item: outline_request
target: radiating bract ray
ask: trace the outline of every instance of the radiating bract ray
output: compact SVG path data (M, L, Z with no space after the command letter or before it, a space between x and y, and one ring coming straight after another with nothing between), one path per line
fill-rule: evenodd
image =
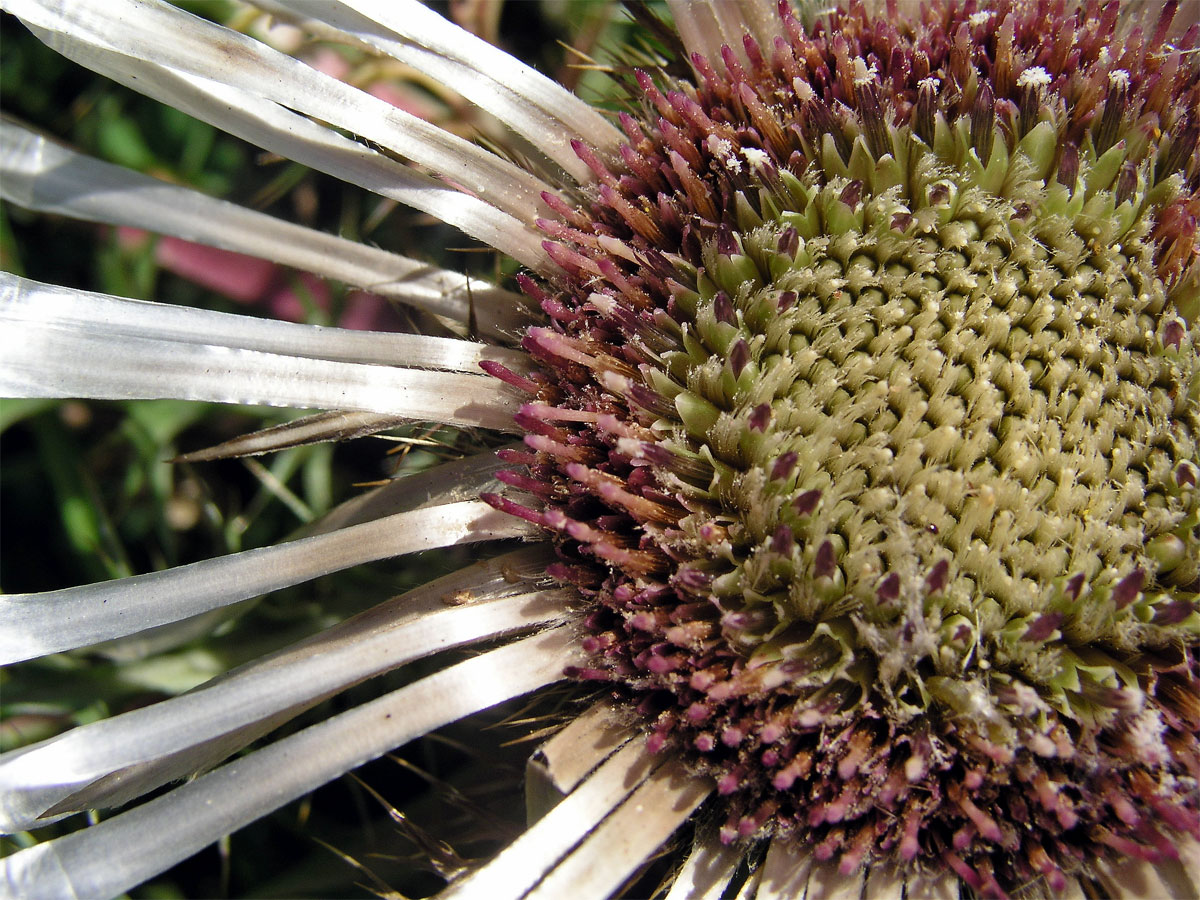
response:
M298 419L245 434L206 448L177 455L169 462L180 463L205 462L220 459L247 457L324 442L352 440L395 428L410 421L407 417L363 412L331 411L304 416Z
M444 725L561 679L564 667L580 660L569 626L562 626L475 657L310 727L208 773L160 797L83 830L22 850L0 861L0 884L14 897L105 897L121 894L227 834L400 745Z
M723 46L729 46L735 53L742 54L743 36L749 34L757 40L760 46L770 46L778 29L778 5L770 0L740 0L736 2L699 3L687 0L667 0L680 39L688 53L699 53L711 59L719 59Z
M67 34L96 48L152 62L191 76L210 79L257 96L359 136L442 175L501 210L529 224L545 207L539 195L551 187L504 159L251 38L155 0L73 0L69 3L6 0L5 7L31 25Z
M346 500L303 528L297 536L319 534L366 522L397 513L475 499L483 492L494 489L502 483L495 477L496 472L508 466L490 450L445 463L420 473L394 479L387 484Z
M600 150L615 151L623 136L595 110L566 89L497 48L453 24L415 0L351 0L347 2L304 3L293 0L257 0L256 6L297 20L318 34L365 44L412 67L458 93L511 128L580 184L593 182L595 176L573 151L571 142L579 139Z
M310 229L74 152L7 119L0 119L0 196L24 208L91 221L135 227L265 259L330 278L415 306L429 313L467 323L472 317L479 335L495 339L508 339L528 318L522 297L484 282L360 243Z
M608 897L620 887L649 856L679 828L714 789L714 782L709 778L689 773L679 757L671 756L659 766L609 815L605 818L526 895L531 900L553 900L566 896L587 900L598 900ZM597 860L604 860L604 865L597 865Z
M255 93L92 44L69 33L50 30L26 23L34 34L65 57L258 146L342 180L427 213L542 273L554 270L542 244L543 236L531 225L482 200L406 166L365 145Z
M528 829L491 862L450 886L441 896L445 900L495 900L522 897L574 847L581 841L663 762L662 758L648 753L645 736L632 737L626 732L626 741L616 752L609 754L607 745L601 744L603 763L572 788L565 798ZM594 762L593 745L585 739L596 735L584 732L584 744L575 748L577 757L585 761L584 766Z
M119 298L38 283L0 273L0 341L5 365L0 375L0 396L106 399L187 399L217 402L368 411L447 423L510 430L517 399L496 380L467 373L497 352L517 363L515 352L452 339L322 328ZM416 366L457 370L442 372L377 364L386 360L403 364L407 360ZM344 362L345 358L366 359L372 363Z
M532 529L478 501L467 501L390 516L341 530L129 578L41 593L0 596L0 661L4 664L107 641L185 618L364 563L416 551L478 541L528 536Z
M744 856L744 848L734 845L722 845L716 828L698 829L691 852L687 855L664 900L721 900Z
M464 340L403 333L365 331L303 324L124 298L44 284L6 274L0 286L5 315L11 320L26 320L86 330L105 329L111 336L157 339L303 357L308 359L371 364L381 366L445 370L476 375L479 390L494 382L480 370L480 361L493 360L520 371L527 367L526 353Z
M0 830L7 833L39 827L59 816L87 809L112 807L133 799L165 783L207 768L304 710L356 683L442 650L561 621L568 616L564 590L537 591L510 583L504 576L505 567L527 565L530 551L520 551L471 568L475 581L470 600L447 606L453 585L462 582L462 572L434 582L357 615L306 640L227 673L185 694L85 725L45 741L0 756Z

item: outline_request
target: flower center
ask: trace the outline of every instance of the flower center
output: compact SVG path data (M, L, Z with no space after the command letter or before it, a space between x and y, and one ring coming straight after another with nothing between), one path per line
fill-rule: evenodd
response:
M493 501L556 532L562 559L552 574L577 585L590 604L585 645L595 662L577 676L616 683L653 730L652 745L686 749L730 801L723 838L792 833L850 872L866 859L941 860L985 892L1040 879L1056 891L1098 844L1154 861L1173 827L1199 834L1196 676L1200 625L1200 367L1197 363L1197 126L1189 111L1200 96L1200 75L1157 37L1111 50L1114 22L1021 4L964 18L938 3L909 33L871 20L859 6L809 35L786 13L770 57L750 39L717 62L693 56L698 83L661 87L639 73L648 115L622 117L629 142L612 161L577 148L600 180L586 204L545 225L562 279L525 286L552 321L524 341L542 368L519 418L530 452L507 455L528 469L505 478L534 499ZM1151 113L1171 126L1153 141L1142 126Z

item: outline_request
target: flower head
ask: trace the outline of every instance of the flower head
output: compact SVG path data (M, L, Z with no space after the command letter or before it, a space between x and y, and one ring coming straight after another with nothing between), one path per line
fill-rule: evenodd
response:
M1056 892L1081 868L1080 846L1092 841L1156 862L1172 828L1196 829L1195 722L1184 684L1194 684L1200 493L1190 488L1199 446L1196 355L1182 350L1200 269L1193 232L1168 225L1197 200L1197 72L1179 72L1180 51L1160 44L1164 31L1116 40L1115 7L1069 10L1016 3L978 12L933 2L916 22L879 21L859 3L807 32L785 6L776 40L691 57L696 81L657 84L643 72L644 115L621 119L629 142L608 162L583 152L600 180L587 205L543 227L558 240L547 249L567 275L528 289L552 320L523 341L543 372L518 416L534 454L509 454L534 474L506 474L540 501L531 509L493 500L561 535L557 578L578 585L595 606L587 621L593 663L578 675L620 684L653 729L653 745L683 747L729 799L724 840L780 833L851 873L866 861L936 859L989 895L1042 879ZM1170 138L1141 138L1150 122Z
M551 773L568 798L490 865L448 887L449 895L615 891L647 854L643 847L599 868L593 854L635 842L657 847L704 802L694 851L676 873L672 895L714 883L815 894L829 886L964 884L979 895L1057 895L1083 883L1115 891L1114 864L1184 893L1200 876L1177 860L1200 840L1200 610L1200 247L1200 26L1179 29L1176 2L1140 19L1121 4L931 0L914 13L857 2L815 17L784 3L673 7L684 66L629 75L636 102L612 124L483 45L469 47L428 12L324 8L304 27L337 30L431 73L502 119L546 158L526 170L339 88L294 62L157 5L128 4L130 32L85 12L11 0L16 12L75 54L234 128L442 217L526 264L517 281L542 318L520 330L520 350L422 338L322 334L196 318L205 338L182 338L178 313L15 282L8 317L24 329L9 362L11 383L94 396L155 396L145 390L359 410L315 417L216 452L248 452L389 427L405 416L524 433L524 443L463 461L426 480L443 502L363 498L327 519L323 532L261 553L124 583L7 599L14 660L121 637L379 556L500 537L551 537L555 561L527 550L423 588L185 696L0 757L9 827L123 801L224 758L323 696L435 649L524 632L536 633L275 743L103 823L11 857L8 878L43 885L63 871L101 893L121 889L258 813L435 726L566 676L610 698L564 731L557 748L592 741L579 774ZM305 236L328 274L355 280L406 265L360 249L348 266L325 236ZM404 299L481 325L448 273L434 273ZM165 361L171 340L187 351L173 375L149 388L112 342L131 334L145 360ZM132 836L161 850L102 876L85 860ZM527 307L499 290L482 329L510 335ZM324 119L441 174L439 182L315 123ZM180 26L187 40L139 59L137 40ZM116 372L96 387L90 370L58 354L83 347ZM434 599L463 595L477 602L438 611ZM67 188L66 211L98 216ZM362 732L358 745L332 750L334 736ZM200 823L155 831L186 810ZM343 104L380 120L345 120Z

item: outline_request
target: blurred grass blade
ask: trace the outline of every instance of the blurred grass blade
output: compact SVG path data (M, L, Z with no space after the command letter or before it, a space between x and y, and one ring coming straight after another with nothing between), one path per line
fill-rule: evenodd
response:
M0 434L13 425L25 419L39 414L54 406L54 401L50 399L6 398L0 400Z

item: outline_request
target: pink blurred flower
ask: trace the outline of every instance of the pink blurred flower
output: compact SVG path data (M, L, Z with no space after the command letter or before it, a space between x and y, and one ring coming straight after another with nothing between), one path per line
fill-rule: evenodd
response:
M165 236L158 239L154 249L156 262L164 269L240 303L264 309L274 317L285 321L304 322L310 319L309 310L313 307L328 312L331 307L331 292L328 284L311 273L297 272L268 261L238 253L197 244L174 237ZM353 291L345 298L341 314L335 324L341 327L363 330L396 330L399 324L393 311L383 298L365 291ZM128 227L118 229L119 241L123 247L136 247L153 238L148 232Z

